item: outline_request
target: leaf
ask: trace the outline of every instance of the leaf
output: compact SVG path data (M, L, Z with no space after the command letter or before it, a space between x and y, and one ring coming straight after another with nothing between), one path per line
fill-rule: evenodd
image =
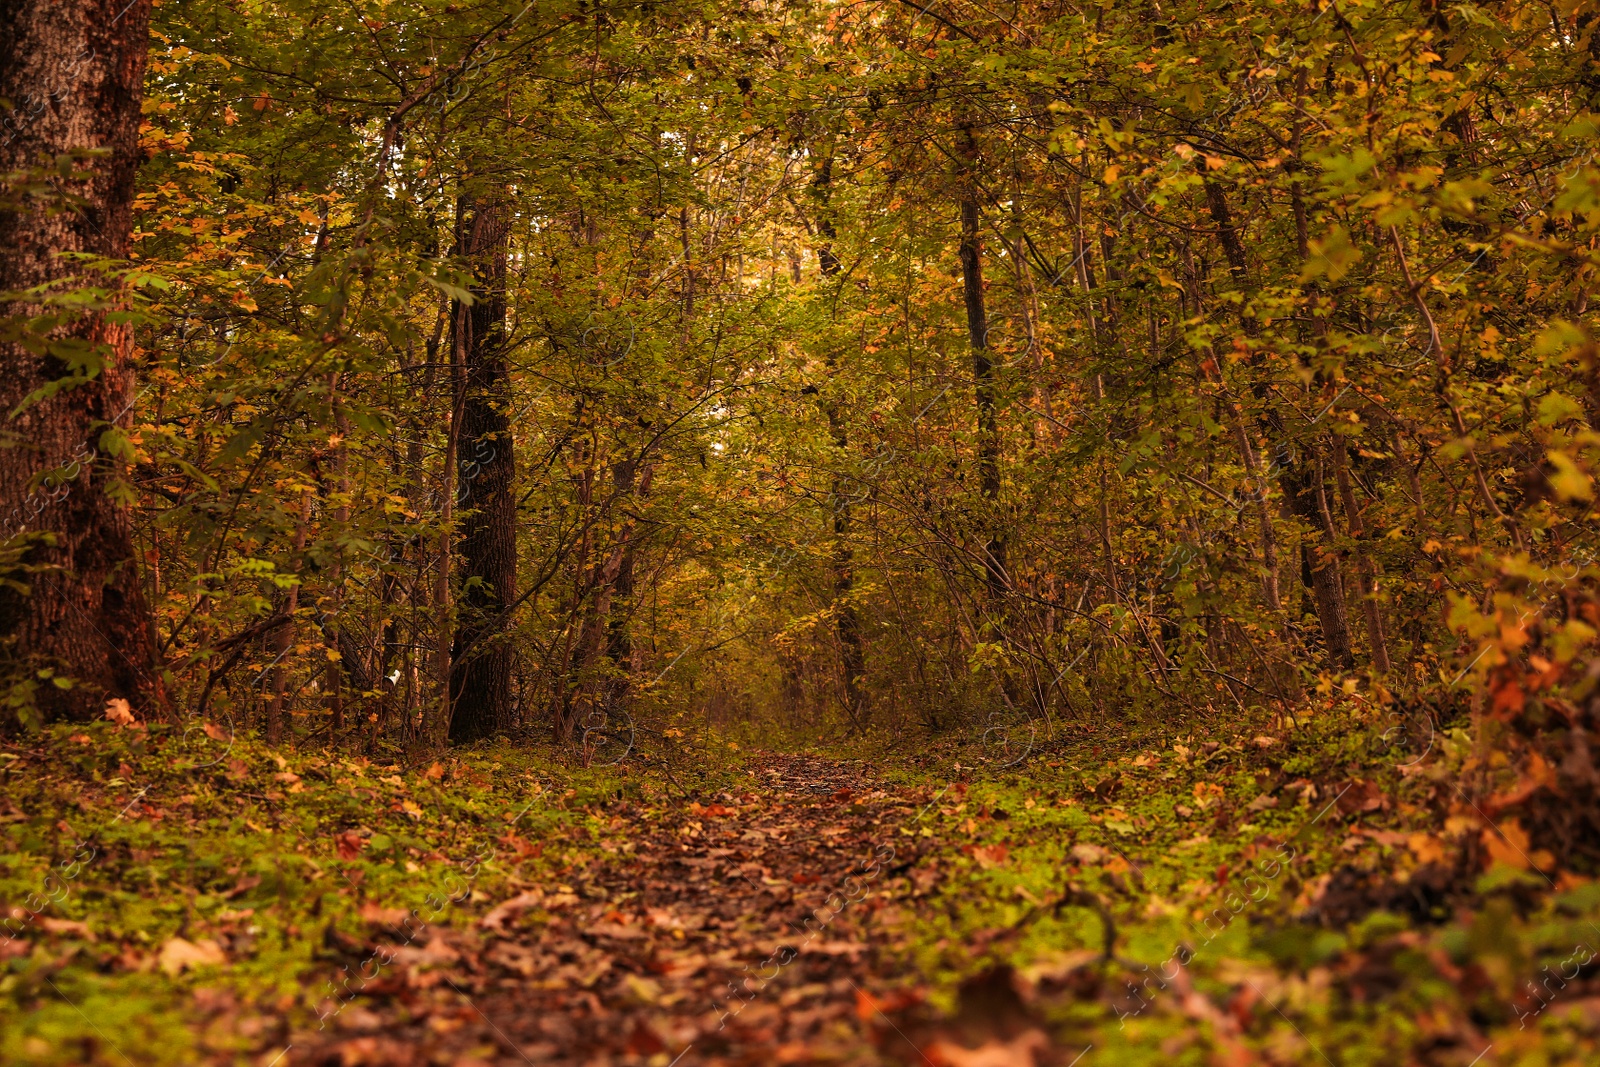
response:
M422 274L423 280L451 299L459 302L466 306L471 306L474 302L473 294L467 289L446 278L427 274Z
M1339 282L1362 257L1362 251L1351 244L1348 231L1341 225L1335 224L1320 238L1311 239L1308 243L1308 257L1300 273L1299 280L1303 284L1323 277L1331 283Z
M942 1038L936 1040L927 1047L926 1057L929 1062L954 1067L1035 1067L1037 1055L1049 1047L1049 1042L1043 1032L1037 1029L1029 1029L1009 1041L993 1038L972 1049Z
M1008 848L1002 844L996 844L987 846L977 846L973 848L972 853L973 857L980 867L986 869L992 869L1004 865L1008 858Z
M506 923L525 911L538 906L545 900L542 890L534 889L520 894L495 906L478 922L481 928L496 931L502 930Z
M1498 827L1486 826L1481 832L1481 838L1491 863L1504 865L1517 870L1527 870L1530 866L1528 852L1530 845L1529 837L1518 820L1513 818Z
M337 852L340 858L347 861L356 859L363 850L365 843L364 839L357 833L352 831L345 831L336 835L334 840Z
M1560 450L1551 450L1545 455L1556 471L1548 475L1549 484L1559 498L1565 501L1588 501L1593 499L1593 487L1591 478L1584 472L1568 454Z
M1072 846L1070 854L1082 864L1099 864L1109 857L1110 853L1103 847L1090 843L1080 843Z
M227 963L227 958L220 945L212 940L189 941L175 936L164 944L158 956L158 965L168 976L175 976L186 970L222 966Z
M1344 815L1375 812L1387 806L1387 798L1379 786L1374 782L1356 779L1335 790L1337 797L1337 810Z
M1407 837L1407 846L1419 864L1442 863L1445 858L1445 850L1441 841L1433 835L1423 832L1414 832Z
M79 936L91 942L97 941L95 934L91 931L87 924L81 921L65 920L44 916L37 920L40 928L51 934Z
M104 718L120 726L129 726L135 724L137 720L133 714L129 702L122 698L111 698L107 701Z
M223 446L217 456L218 462L226 463L242 458L256 445L262 440L270 426L269 421L261 420L253 423L233 435Z

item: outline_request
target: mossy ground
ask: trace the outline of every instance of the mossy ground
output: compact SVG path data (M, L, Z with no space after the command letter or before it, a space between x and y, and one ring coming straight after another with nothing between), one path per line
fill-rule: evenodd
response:
M918 1008L928 1026L958 1015L961 984L1002 964L1017 971L1031 1013L1061 1050L1084 1049L1115 1064L1516 1064L1600 1063L1600 989L1590 990L1600 932L1600 884L1527 846L1517 827L1464 815L1446 788L1470 740L1442 731L1423 752L1387 744L1381 725L1332 714L1288 730L1045 745L1009 769L985 760L983 750L952 747L870 767L887 787L927 800L914 817L876 821L869 832L890 841L916 838L923 873L883 882L860 920L882 935L862 987ZM700 744L697 758L585 769L506 742L412 765L316 752L274 754L261 745L104 724L50 729L0 750L0 901L11 908L0 988L0 1061L17 1064L267 1062L341 1000L338 982L373 926L471 927L495 903L626 853L628 838L676 824L688 804L762 787L727 744ZM1447 894L1402 889L1465 856L1472 875ZM1114 961L1097 961L1107 919L1115 929ZM876 1020L861 1014L862 1050Z

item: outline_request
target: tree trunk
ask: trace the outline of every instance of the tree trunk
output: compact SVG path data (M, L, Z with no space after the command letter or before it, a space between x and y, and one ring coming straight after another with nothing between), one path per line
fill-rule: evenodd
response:
M1335 435L1332 450L1336 479L1350 534L1356 543L1356 569L1373 668L1380 673L1388 673L1391 668L1377 595L1376 572L1368 545L1365 524L1355 498L1348 469L1347 450L1344 439Z
M859 616L852 598L854 588L853 551L851 544L852 513L845 479L837 475L832 480L830 496L832 511L833 540L830 564L833 578L833 610L838 641L846 712L858 729L864 726L867 711L861 685L865 673L864 650ZM842 264L832 246L836 236L831 211L832 154L825 156L813 181L813 192L819 202L817 229L822 239L817 250L820 273L826 280L839 274ZM844 462L847 456L848 438L837 394L829 391L822 405L839 462ZM837 361L830 348L826 361L830 380L836 377Z
M273 653L272 696L268 703L266 713L266 740L271 745L278 745L283 739L286 722L286 693L290 672L284 661L294 647L295 615L299 608L300 583L289 586L280 609L290 617L290 622L275 632L271 646ZM311 511L310 493L302 490L293 543L293 560L297 574L302 572Z
M155 631L136 573L130 509L105 493L115 474L98 456L104 424L126 427L135 398L131 327L94 312L55 329L54 336L91 343L104 363L99 374L9 416L37 389L70 373L54 355L38 356L17 345L0 345L0 408L7 418L0 435L0 538L19 550L29 593L0 592L0 647L7 657L75 679L71 689L40 686L37 710L46 719L97 717L108 699L121 696L156 714L167 710L156 650ZM143 76L148 45L149 1L0 0L0 97L13 103L0 151L0 172L28 171L72 151L104 153L80 163L81 178L55 183L82 200L73 210L49 210L39 201L0 213L0 292L56 283L64 290L77 266L59 253L85 253L120 258L128 252ZM12 303L6 315L35 314L39 308ZM37 474L55 472L47 485L34 485Z
M510 676L514 653L504 634L509 626L505 608L515 599L516 556L513 440L508 416L510 385L505 353L506 278L509 211L504 202L477 202L463 195L458 210L458 249L473 266L476 277L473 305L459 310L455 318L466 363L459 457L459 502L465 510L458 547L462 565L457 625L450 672L450 739L457 742L492 736L515 726Z
M631 678L633 655L631 624L634 611L635 577L640 535L633 520L629 517L619 532L620 549L607 626L607 656L611 662L612 675L607 679L605 709L608 717L614 709L624 708L632 692ZM628 460L615 466L613 476L618 485L619 505L625 508L634 508L632 501L648 497L654 471L652 464L636 474L639 460Z
M1342 585L1336 545L1326 526L1324 508L1318 503L1322 492L1320 466L1308 450L1298 463L1286 468L1282 476L1286 498L1293 514L1311 529L1310 558L1313 597L1329 661L1335 668L1350 669L1354 666L1346 602Z
M974 372L977 411L980 493L988 508L987 520L992 527L985 549L984 563L990 595L995 598L1002 596L1007 586L1005 541L995 515L1000 489L999 457L1000 443L997 423L994 370L989 351L987 318L984 300L981 252L979 206L974 196L968 195L961 201L961 237L959 250L963 280L963 293Z

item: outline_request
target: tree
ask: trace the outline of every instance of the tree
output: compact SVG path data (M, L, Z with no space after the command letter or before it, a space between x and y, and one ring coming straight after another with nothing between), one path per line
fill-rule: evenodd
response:
M460 359L461 412L458 505L467 509L459 542L462 559L459 619L451 658L449 735L453 741L474 740L508 730L515 724L510 675L514 654L504 635L516 592L516 518L514 445L508 413L510 394L505 328L507 267L510 209L503 199L477 199L463 194L458 206L458 251L473 267L475 282L471 306L458 302L455 317L455 346Z
M125 698L156 712L166 706L153 629L136 569L131 513L113 465L129 451L126 434L135 400L132 326L115 312L123 302L112 261L128 253L150 6L146 0L6 0L0 7L0 94L8 103L0 166L16 195L0 208L0 291L11 323L23 325L0 340L0 403L6 414L0 458L0 514L23 581L0 592L0 631L13 657L72 681L71 687L43 686L36 697L44 718L86 718L98 715L109 698Z

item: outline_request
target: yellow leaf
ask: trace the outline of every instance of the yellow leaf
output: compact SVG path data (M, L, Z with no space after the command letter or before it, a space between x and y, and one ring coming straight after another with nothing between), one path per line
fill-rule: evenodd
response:
M1548 478L1551 487L1562 500L1590 501L1593 497L1592 481L1589 476L1581 470L1570 456L1559 450L1550 450L1547 454L1547 458L1556 469Z

